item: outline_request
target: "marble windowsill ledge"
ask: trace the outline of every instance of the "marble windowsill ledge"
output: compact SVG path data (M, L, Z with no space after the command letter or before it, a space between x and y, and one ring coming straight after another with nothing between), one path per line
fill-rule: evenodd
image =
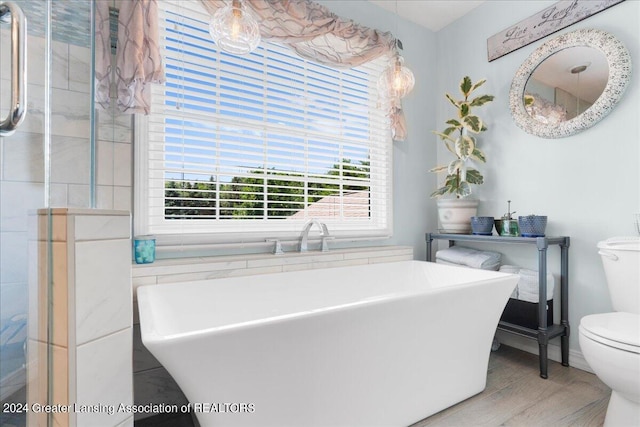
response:
M328 252L312 251L303 253L297 252L290 252L282 255L266 254L234 255L226 256L162 259L149 264L133 264L132 274L134 293L138 286L144 285L180 282L273 273L291 271L397 261L413 259L413 248L409 246L377 246L360 248L336 249Z

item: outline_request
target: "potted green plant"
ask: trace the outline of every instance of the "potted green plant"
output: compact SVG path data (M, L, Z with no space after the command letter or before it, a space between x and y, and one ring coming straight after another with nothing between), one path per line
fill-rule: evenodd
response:
M453 233L467 233L471 232L470 217L476 215L478 200L465 199L471 194L471 185L483 183L484 179L480 171L469 165L469 162L486 162L485 154L477 146L475 136L488 129L480 117L472 113L472 109L493 101L494 95L482 95L471 98L473 92L485 83L487 79L482 79L474 84L469 76L465 76L459 86L463 99L457 100L447 93L444 95L457 110L457 116L446 121L448 127L441 132L433 131L444 143L448 151L456 157L447 165L437 166L429 171L436 173L446 171L444 185L432 193L431 197L439 197L449 193L456 196L452 199L438 199L438 206L441 231Z

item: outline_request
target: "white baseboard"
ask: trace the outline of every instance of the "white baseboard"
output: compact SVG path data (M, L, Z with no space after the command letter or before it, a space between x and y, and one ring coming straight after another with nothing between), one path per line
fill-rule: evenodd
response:
M539 348L536 340L534 340L522 337L503 331L498 330L496 333L496 337L500 343L512 347L534 354L538 355ZM580 351L571 349L569 351L569 366L592 373L594 373ZM561 349L560 345L553 343L548 343L548 359L561 363Z

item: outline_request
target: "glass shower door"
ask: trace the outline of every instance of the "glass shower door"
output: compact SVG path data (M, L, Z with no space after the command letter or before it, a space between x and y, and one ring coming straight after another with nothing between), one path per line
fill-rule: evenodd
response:
M38 294L29 291L29 280L38 270L38 258L33 251L37 249L37 231L35 227L35 211L46 206L45 151L46 132L45 121L46 79L45 68L45 37L35 38L28 34L27 27L31 20L31 11L25 10L26 2L0 2L0 124L0 223L0 400L2 404L0 425L24 425L26 418L26 392L28 359L27 352L29 335L41 335L37 329L41 322L30 322L38 313L29 313L29 297L38 298Z
M65 349L53 344L52 300L54 281L51 272L56 261L51 256L52 245L56 244L49 233L52 209L73 207L88 208L92 206L93 186L92 78L91 0L15 0L10 2L0 0L0 123L13 116L16 98L25 112L24 118L14 129L0 131L0 403L0 425L46 426L55 424L51 414L29 415L23 410L30 407L25 403L52 403L56 394L66 390L53 390L50 380L57 373L52 356ZM24 49L26 77L21 93L15 96L15 88L21 86L15 79L21 75L15 69L16 49ZM22 24L24 35L14 29L19 10L24 14L26 25ZM17 42L16 37L25 37Z

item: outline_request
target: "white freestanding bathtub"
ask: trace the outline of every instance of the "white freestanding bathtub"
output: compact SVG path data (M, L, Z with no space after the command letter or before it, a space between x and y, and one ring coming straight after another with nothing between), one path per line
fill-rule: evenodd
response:
M485 387L491 343L500 316L517 280L517 276L419 261L397 262L175 284L142 286L138 290L142 342L174 377L191 403L202 426L300 427L311 426L407 426L482 391Z

